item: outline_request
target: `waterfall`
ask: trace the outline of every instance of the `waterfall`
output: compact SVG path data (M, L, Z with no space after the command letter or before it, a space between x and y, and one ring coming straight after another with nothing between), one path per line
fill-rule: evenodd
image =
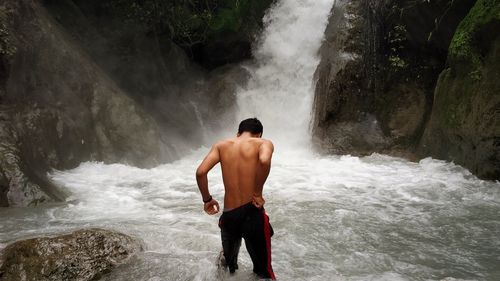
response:
M296 148L300 146L308 146L310 138L309 127L312 106L313 84L313 76L319 61L318 53L334 0L300 0L298 1L279 1L269 10L264 19L265 29L254 49L255 63L247 67L252 75L246 87L237 93L238 121L251 117L258 117L264 125L264 137L272 140L280 147L287 147Z

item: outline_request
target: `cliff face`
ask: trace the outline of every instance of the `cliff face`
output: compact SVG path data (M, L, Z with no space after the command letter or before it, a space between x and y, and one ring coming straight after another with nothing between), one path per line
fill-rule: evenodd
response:
M374 115L374 110L370 108L374 100L373 62L376 58L373 55L378 32L370 17L371 9L367 1L338 1L334 4L328 25L325 34L325 41L320 50L321 60L315 74L317 80L314 103L313 132L316 143L323 149L330 153L345 154L345 153L358 154L368 153L375 149L382 149L388 145L388 141Z
M498 148L498 94L500 89L494 76L498 74L498 59L496 47L499 32L497 27L498 1L475 1L471 0L449 1L389 1L352 0L336 2L325 35L326 39L320 51L321 61L316 72L317 81L314 106L313 127L314 138L318 148L329 153L362 155L377 152L423 157L430 156L455 161L469 168L481 177L498 179Z
M337 153L364 154L375 152L393 152L410 150L417 146L432 105L433 91L439 72L444 68L448 46L456 26L465 15L474 2L470 0L452 1L386 1L353 0L349 1L337 1L332 11L330 22L325 35L326 39L321 49L321 62L316 72L317 82L315 97L314 123L313 131L318 147L329 152Z
M176 159L193 146L201 144L198 140L202 138L199 121L194 113L200 100L204 97L202 85L205 78L205 72L191 62L183 50L171 42L166 36L160 37L150 34L151 30L138 19L122 16L114 10L107 9L107 4L115 2L91 1L80 1L65 0L61 1L45 1L45 6L50 16L60 27L69 40L75 45L113 81L126 95L130 97L152 117L161 128L159 132L168 154L168 160Z
M2 206L11 205L27 205L55 199L61 199L64 195L47 180L46 173L51 168L64 169L73 167L82 161L122 162L144 166L154 165L165 159L157 124L135 101L128 96L76 46L70 42L37 1L9 1L0 3L0 15L2 32L1 41L1 65L0 152L0 202Z
M478 0L467 16L460 24L452 40L448 57L448 67L440 74L435 92L433 110L419 149L420 154L453 161L468 168L475 174L483 178L492 179L500 179L500 60L500 1L490 0Z

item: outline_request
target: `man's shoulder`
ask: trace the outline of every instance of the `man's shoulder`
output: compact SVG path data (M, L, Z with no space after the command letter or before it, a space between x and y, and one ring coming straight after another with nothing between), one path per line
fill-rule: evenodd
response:
M220 140L215 143L214 146L215 147L220 148L234 143L235 142L234 138L228 138L226 139Z
M271 146L273 145L272 141L271 141L267 139L259 138L258 141L261 145L271 145Z
M218 149L227 147L232 145L236 143L236 142L241 143L241 139L240 141L236 138L228 138L219 141L214 144L214 147L218 148ZM270 140L261 138L251 138L244 142L252 143L258 146L264 145L273 147L273 143Z
M272 142L272 141L266 139L262 139L261 145L259 146L264 147L267 149L270 149L272 151L274 150L274 146Z

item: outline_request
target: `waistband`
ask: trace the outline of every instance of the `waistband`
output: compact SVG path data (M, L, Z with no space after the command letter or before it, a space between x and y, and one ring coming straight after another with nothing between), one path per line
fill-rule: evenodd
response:
M241 210L250 209L248 208L253 208L258 209L253 205L252 201L251 201L247 203L235 208L227 208L229 209L224 208L223 213L228 213L237 212Z

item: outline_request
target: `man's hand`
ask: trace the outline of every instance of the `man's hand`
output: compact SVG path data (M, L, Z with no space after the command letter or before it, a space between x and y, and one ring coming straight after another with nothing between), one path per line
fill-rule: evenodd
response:
M220 209L219 204L216 200L212 198L213 199L206 203L204 203L204 209L207 214L212 215L213 215L219 212Z
M265 201L263 197L261 196L255 196L254 194L253 198L252 203L255 207L259 208L263 207L263 206L265 203Z

